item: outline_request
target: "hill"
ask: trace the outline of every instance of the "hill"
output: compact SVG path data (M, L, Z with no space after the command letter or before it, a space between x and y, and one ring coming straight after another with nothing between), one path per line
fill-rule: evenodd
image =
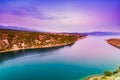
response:
M0 53L5 52L17 50L27 49L40 48L51 47L62 46L75 43L78 39L84 37L84 36L77 35L68 33L69 34L65 33L67 34L61 33L56 33L42 32L38 32L26 31L20 30L6 29L0 28Z

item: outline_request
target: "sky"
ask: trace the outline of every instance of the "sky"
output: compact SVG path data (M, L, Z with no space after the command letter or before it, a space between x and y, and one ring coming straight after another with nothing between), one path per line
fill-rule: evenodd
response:
M120 32L120 0L0 0L0 25L11 26L16 26L23 27L31 29L34 29L42 31L59 32L82 32L101 31L113 31Z

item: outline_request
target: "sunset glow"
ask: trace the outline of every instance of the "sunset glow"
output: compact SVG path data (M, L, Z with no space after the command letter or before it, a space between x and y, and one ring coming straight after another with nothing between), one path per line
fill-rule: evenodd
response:
M119 14L120 12L119 8L120 6L120 2L117 0L108 0L110 1L104 0L65 0L67 1L63 0L4 0L0 2L0 24L3 25L27 27L27 28L40 30L45 31L65 32L77 32L96 31L118 31L116 32L120 31L120 18Z

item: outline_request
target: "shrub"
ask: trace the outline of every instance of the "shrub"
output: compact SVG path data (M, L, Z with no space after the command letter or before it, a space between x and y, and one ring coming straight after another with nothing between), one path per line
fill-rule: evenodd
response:
M113 75L118 73L119 71L118 72L117 70L113 72Z
M106 76L102 76L101 79L107 79L107 77Z
M104 71L104 75L107 76L111 76L112 74L112 72L108 71Z

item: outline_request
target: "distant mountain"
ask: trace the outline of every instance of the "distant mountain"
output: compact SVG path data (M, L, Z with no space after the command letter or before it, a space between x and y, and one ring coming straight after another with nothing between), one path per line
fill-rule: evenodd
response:
M94 32L87 32L84 34L96 36L100 36L111 35L120 35L120 32L103 32L98 31Z
M39 32L36 30L30 29L21 27L15 26L6 26L0 25L0 28L3 29L8 29L19 30L28 31L32 31Z
M114 35L120 35L120 32L104 32L100 31L96 31L94 32L89 32L79 33L80 32L72 33L70 34L84 34L94 36L101 36ZM45 31L40 31L32 29L25 28L16 26L6 26L0 25L1 30L2 29L6 29L19 30L27 31L40 32L47 32ZM66 31L65 33L67 33Z

